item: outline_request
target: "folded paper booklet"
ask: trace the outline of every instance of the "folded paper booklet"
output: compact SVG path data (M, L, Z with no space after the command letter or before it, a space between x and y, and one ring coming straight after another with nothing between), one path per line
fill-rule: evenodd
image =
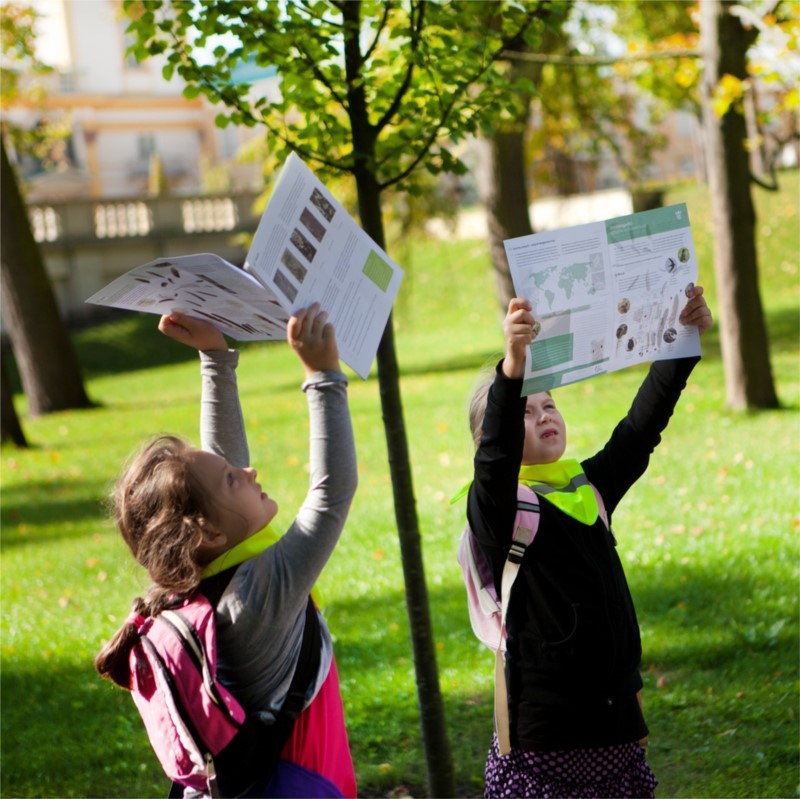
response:
M284 164L254 237L242 269L213 254L201 254L163 257L128 271L86 300L90 303L163 315L177 310L211 322L225 334L239 341L285 338L289 315L318 301L335 327L341 359L363 378L367 378L404 273L361 228L294 152Z
M536 393L648 361L700 355L698 328L680 324L679 315L688 301L687 293L697 280L697 264L686 204L680 204L607 220L505 240L504 245L516 294L532 302L536 336L527 353L523 395Z

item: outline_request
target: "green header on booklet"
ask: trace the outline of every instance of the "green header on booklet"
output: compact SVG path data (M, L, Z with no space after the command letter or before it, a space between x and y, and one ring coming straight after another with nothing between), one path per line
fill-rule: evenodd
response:
M688 211L685 203L673 205L607 220L605 224L608 243L612 244L689 227Z

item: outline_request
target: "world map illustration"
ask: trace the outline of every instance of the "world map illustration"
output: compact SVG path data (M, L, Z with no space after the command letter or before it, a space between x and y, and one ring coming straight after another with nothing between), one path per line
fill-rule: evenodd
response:
M532 292L535 292L535 299L543 298L547 305L546 310L551 311L567 303L573 304L576 299L593 297L599 290L606 288L603 273L592 268L592 264L588 262L577 262L564 266L551 266L531 272L529 276ZM541 310L540 303L536 303Z

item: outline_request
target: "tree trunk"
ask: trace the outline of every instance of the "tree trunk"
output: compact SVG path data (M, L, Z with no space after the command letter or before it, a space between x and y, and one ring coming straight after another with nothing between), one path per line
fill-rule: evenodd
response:
M479 180L479 188L487 216L489 246L501 314L505 314L510 299L516 295L506 257L503 242L507 239L534 233L530 218L525 144L531 96L525 95L520 98L522 106L519 117L504 127L497 129L487 141L488 151L485 168ZM509 81L525 77L537 86L541 77L542 63L513 60L509 67ZM545 28L538 52L551 54L563 41L562 31ZM523 46L514 49L527 52Z
M434 638L429 607L420 534L399 382L399 371L394 342L393 322L390 316L377 352L378 377L384 429L386 437L395 512L404 576L406 602L409 620L430 796L435 797L455 797L453 767L439 682ZM360 218L364 230L380 247L385 245L379 192L373 177L367 174L356 177Z
M28 448L28 443L21 425L14 405L12 388L8 376L7 360L3 357L0 361L0 441L5 442L9 440L19 447Z
M712 91L725 73L746 80L747 49L755 37L755 32L745 30L738 18L730 14L731 0L705 0L701 4L701 46L704 65L704 84L702 90L706 153L714 231L714 258L719 310L720 336L725 375L727 404L734 409L774 408L779 406L771 371L768 340L759 290L755 233L755 213L750 184L749 156L746 146L746 122L740 110L732 106L721 119L717 117L711 105Z
M404 579L427 772L428 792L431 797L455 797L454 774L438 674L435 646L424 569L421 541L401 397L398 365L394 342L393 319L390 315L377 352L378 380ZM348 112L352 131L355 160L354 176L356 183L360 221L363 229L384 250L385 242L380 189L374 172L375 154L375 132L370 124L363 81L360 77L362 62L359 35L360 3L351 2L341 5L345 28L344 56L348 79Z
M488 151L486 162L487 172L482 190L482 199L486 212L490 253L498 300L502 314L506 312L510 299L516 295L505 252L504 241L508 239L531 234L533 230L530 220L526 173L527 162L524 151L525 125L523 120L517 125L495 132L486 143Z
M69 335L60 314L38 245L34 239L25 205L3 142L0 138L0 251L4 320L15 354L23 388L27 397L29 413L34 416L64 409L90 407L91 403L84 390L80 369Z

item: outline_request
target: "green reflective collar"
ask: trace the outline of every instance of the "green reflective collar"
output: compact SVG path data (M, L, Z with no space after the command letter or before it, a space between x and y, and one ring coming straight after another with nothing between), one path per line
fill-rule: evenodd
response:
M268 524L266 527L242 541L216 558L204 568L202 574L204 578L210 577L260 554L277 541L279 538Z
M570 516L584 524L591 525L598 519L599 511L596 496L578 460L568 459L549 464L522 465L520 469L519 482L529 485L539 496L548 501ZM472 483L470 479L451 499L449 503L453 504L466 496Z
M599 511L596 496L579 462L573 459L566 459L547 464L524 465L520 468L519 481L531 487L538 495L581 523L591 525L598 519Z
M259 555L280 538L268 524L266 527L242 541L216 558L203 569L202 574L203 578L210 577ZM312 598L318 608L322 607L322 600L318 589L315 586L311 593Z

